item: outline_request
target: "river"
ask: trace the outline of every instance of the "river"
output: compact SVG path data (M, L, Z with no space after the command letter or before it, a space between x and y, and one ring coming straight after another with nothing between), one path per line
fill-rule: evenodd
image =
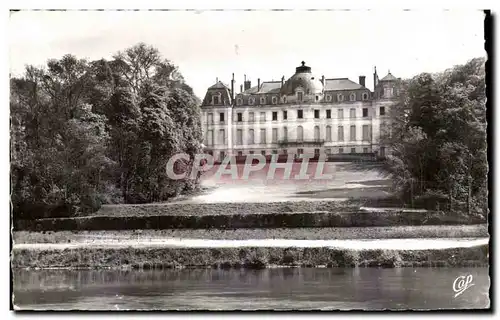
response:
M488 308L490 304L489 297L490 282L487 268L284 268L258 270L238 269L223 270L211 269L196 269L132 271L105 270L101 271L77 270L13 270L14 305L16 309L75 310L125 310L129 309L194 310L308 310L313 309L334 310L367 309L371 310L392 309L451 309ZM456 297L452 286L457 277L471 275L472 285Z

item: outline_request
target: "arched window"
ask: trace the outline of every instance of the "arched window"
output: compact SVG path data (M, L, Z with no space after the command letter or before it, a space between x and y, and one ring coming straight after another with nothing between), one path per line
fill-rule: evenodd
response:
M330 142L331 140L332 142L332 135L331 126L328 125L326 128L326 141Z
M255 102L255 98L254 97L250 97L248 101L249 106L250 105L254 105Z
M368 100L368 94L367 93L363 93L362 95L362 99L364 100Z
M260 97L260 104L266 104L266 97Z
M350 101L355 101L356 99L356 94L355 93L351 93L350 96Z
M320 139L320 130L319 126L315 126L314 129L314 139L315 141L319 141Z
M241 98L237 98L236 100L236 104L238 105L242 105L243 101Z
M273 96L272 99L272 104L277 104L277 100L278 100L276 96Z
M326 94L326 100L327 102L331 102L332 101L332 97L329 93L327 96Z
M283 103L286 104L287 103L287 99L286 96L283 96Z
M344 100L344 96L342 94L338 94L337 96L337 100L338 102L342 102Z
M303 140L303 128L302 126L298 126L297 129L297 140L298 142L302 142Z

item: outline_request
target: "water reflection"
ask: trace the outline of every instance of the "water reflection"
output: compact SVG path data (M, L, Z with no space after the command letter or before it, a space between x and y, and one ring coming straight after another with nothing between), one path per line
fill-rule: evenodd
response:
M52 310L71 309L112 310L121 309L206 309L253 309L417 309L458 308L484 308L489 306L488 292L489 280L487 268L417 268L383 269L372 268L334 269L285 268L258 270L224 270L202 269L135 271L85 271L51 270L36 271L14 270L14 304L21 309L48 309ZM457 276L473 274L475 285L455 299L452 284Z

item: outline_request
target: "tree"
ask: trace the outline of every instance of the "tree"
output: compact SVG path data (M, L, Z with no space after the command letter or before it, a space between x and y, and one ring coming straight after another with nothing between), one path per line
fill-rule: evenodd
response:
M441 195L447 199L449 209L466 211L470 214L486 212L487 169L486 148L486 124L484 59L478 58L439 74L421 74L407 82L402 99L397 103L391 116L394 133L393 138L385 138L385 143L389 144L394 153L388 157L387 168L394 175L396 188L405 199L411 203L415 197L430 195Z

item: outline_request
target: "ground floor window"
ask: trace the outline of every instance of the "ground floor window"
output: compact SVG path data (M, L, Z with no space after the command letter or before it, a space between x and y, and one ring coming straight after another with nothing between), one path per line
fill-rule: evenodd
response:
M351 148L351 153L356 153L356 149L355 148Z

